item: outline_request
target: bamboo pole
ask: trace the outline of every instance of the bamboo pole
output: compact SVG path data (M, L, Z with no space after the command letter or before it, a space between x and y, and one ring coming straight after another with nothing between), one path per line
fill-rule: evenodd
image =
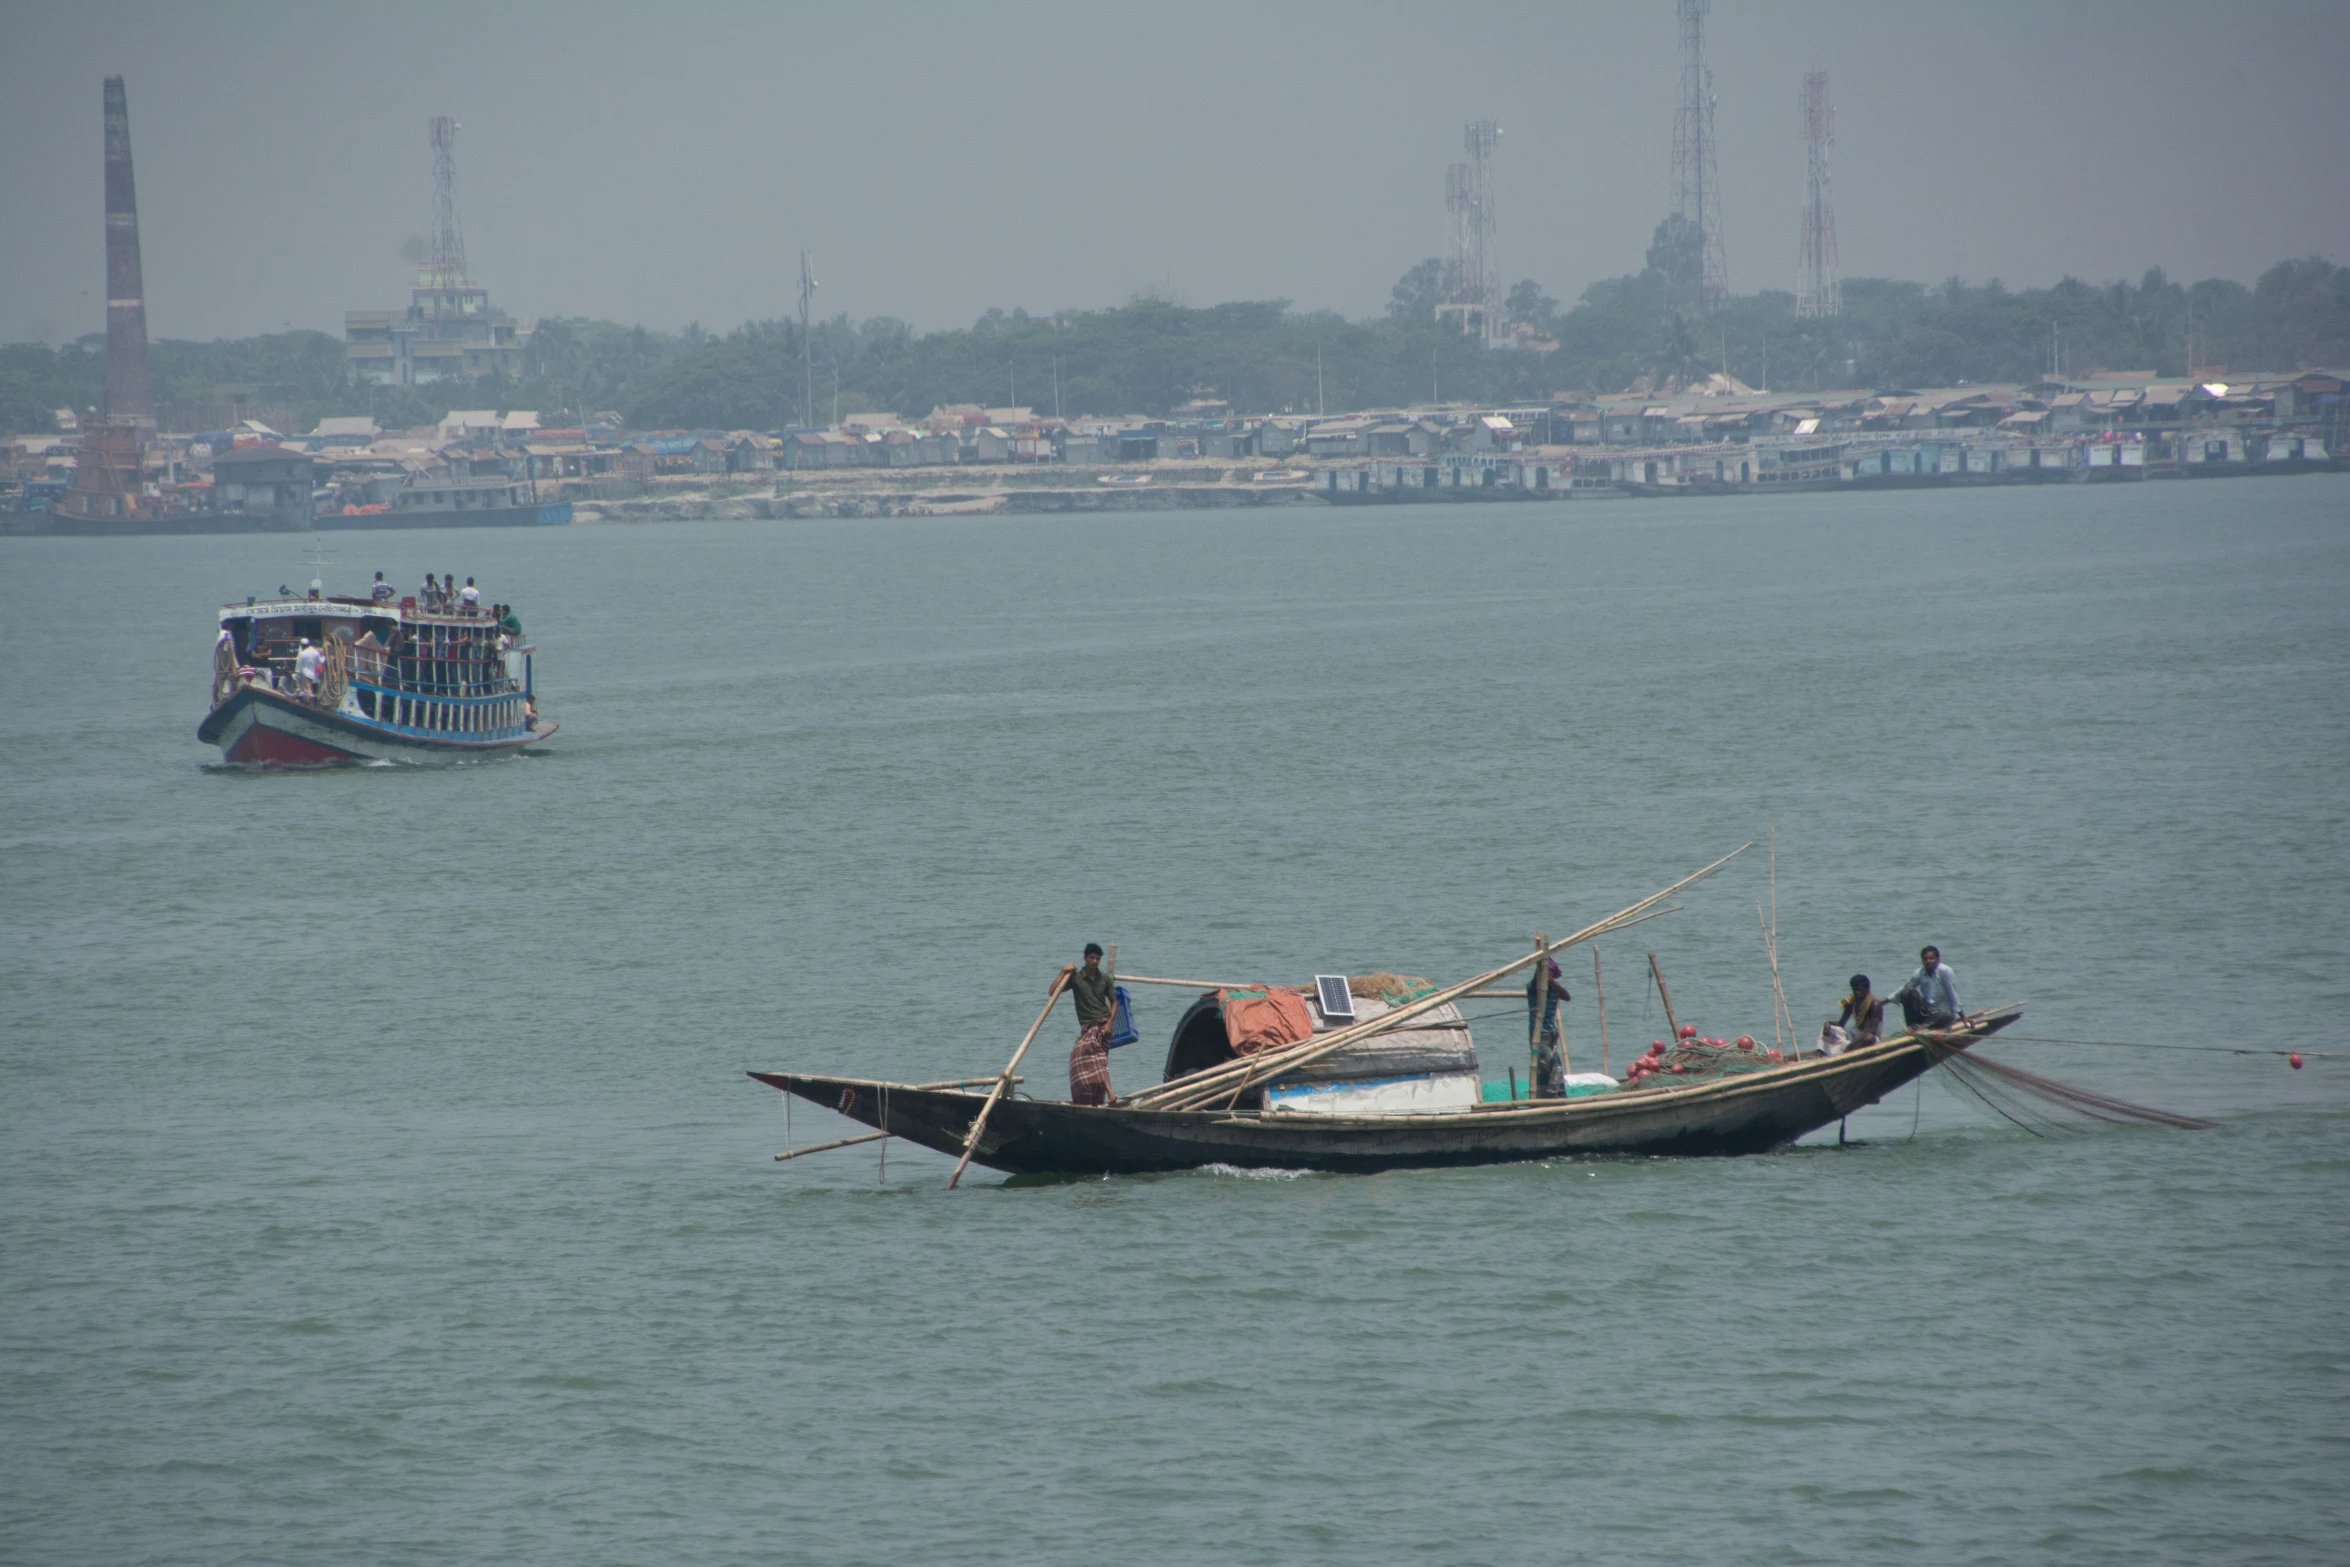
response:
M895 1135L884 1130L835 1140L776 1153L773 1157L775 1161L779 1162L815 1153L883 1140Z
M1595 1000L1597 1004L1602 1060L1601 1068L1603 1075L1610 1072L1604 1004L1604 988L1601 973L1599 949L1593 944Z
M1775 1008L1774 1024L1775 1036L1783 1024L1786 1036L1785 1049L1799 1049L1799 1042L1795 1038L1791 1015L1787 1009L1778 965L1776 927L1775 837L1775 820L1770 827L1770 909L1767 929L1769 954L1772 968Z
M1278 1052L1226 1062L1132 1096L1128 1103L1136 1108L1189 1109L1221 1095L1224 1086L1237 1080L1242 1091L1253 1081L1306 1064L1360 1040L1397 1029L1416 1018L1517 972L1539 958L1635 923L1661 901L1707 877L1752 846L1748 843L1675 883L1539 951L1452 986L1436 990L1379 1017Z
M797 1148L790 1148L787 1114L787 1149L773 1156L779 1162L808 1154L862 1144L896 1135L884 1130ZM976 1082L995 1082L993 1077L981 1078L962 1078L906 1085L910 1090L933 1091L963 1087ZM1015 1087L1025 1079L1015 1076L1011 1081ZM787 1091L784 1096L788 1111L791 1096Z
M1255 982L1200 981L1132 975L1127 975L1123 977L1123 983L1163 986L1195 990L1210 990L1248 988Z
M1013 1074L1025 1053L1054 1008L1068 981L1069 973L1065 970L1055 978L1046 1003L1005 1068L997 1077L994 1085L966 1135L966 1146L947 1184L948 1191L955 1189L977 1146L985 1124L1013 1079Z
M1668 1027L1673 1039L1673 1044L1677 1047L1680 1041L1680 1028L1655 954L1651 950L1648 954L1648 963L1668 1020Z

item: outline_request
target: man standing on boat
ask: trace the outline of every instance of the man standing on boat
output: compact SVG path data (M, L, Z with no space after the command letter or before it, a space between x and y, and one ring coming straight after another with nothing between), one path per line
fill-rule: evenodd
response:
M1893 999L1901 1004L1908 1029L1949 1027L1963 1016L1955 983L1954 973L1942 963L1939 948L1929 944L1921 950L1921 966Z
M1102 946L1089 942L1083 950L1083 966L1065 965L1060 977L1073 997L1080 1027L1069 1061L1071 1102L1080 1105L1105 1105L1112 1099L1106 1050L1114 1013L1113 977L1101 969Z
M1571 998L1561 982L1561 971L1555 959L1545 958L1528 984L1529 1032L1534 1042L1530 1092L1532 1098L1560 1098L1565 1096L1565 1060L1559 1007ZM1542 998L1539 1029L1535 1026L1538 997Z
M302 638L295 665L296 692L305 697L316 697L323 659L323 651L308 638Z

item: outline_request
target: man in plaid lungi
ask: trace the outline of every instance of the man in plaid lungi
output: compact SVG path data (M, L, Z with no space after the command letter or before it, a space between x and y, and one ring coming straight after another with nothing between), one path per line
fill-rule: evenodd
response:
M1114 1012L1114 980L1101 969L1102 947L1090 942L1084 947L1082 968L1070 964L1062 972L1075 1004L1080 1028L1069 1062L1071 1102L1081 1105L1105 1105L1112 1099L1107 1050Z

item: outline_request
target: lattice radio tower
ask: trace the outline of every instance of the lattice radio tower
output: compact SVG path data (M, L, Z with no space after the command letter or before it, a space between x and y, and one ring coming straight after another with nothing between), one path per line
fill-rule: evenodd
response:
M1490 345L1503 335L1501 284L1492 165L1501 131L1496 122L1481 120L1465 124L1463 142L1470 161L1449 165L1445 187L1449 247L1436 310L1439 318L1457 314L1463 334L1473 331Z
M1797 310L1800 316L1826 318L1841 314L1839 264L1829 154L1834 137L1828 73L1821 71L1806 73L1799 98L1803 134L1808 148L1806 201L1801 217Z
M469 286L464 244L457 214L454 144L459 126L452 116L434 116L429 123L429 141L434 153L434 230L425 281L429 287L460 288Z
M1704 28L1710 0L1677 0L1681 69L1673 148L1674 213L1694 228L1694 253L1682 264L1692 276L1674 279L1703 309L1712 310L1727 294L1726 256L1723 244L1715 136L1715 100L1710 69L1704 62Z

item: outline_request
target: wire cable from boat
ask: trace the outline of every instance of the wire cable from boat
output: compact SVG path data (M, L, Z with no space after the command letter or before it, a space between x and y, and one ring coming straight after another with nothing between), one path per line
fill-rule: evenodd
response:
M2145 1049L2238 1055L2270 1055L2284 1057L2299 1055L2306 1059L2331 1059L2340 1053L2276 1047L2223 1046L2034 1036L2002 1033L1999 1037L2002 1042Z

